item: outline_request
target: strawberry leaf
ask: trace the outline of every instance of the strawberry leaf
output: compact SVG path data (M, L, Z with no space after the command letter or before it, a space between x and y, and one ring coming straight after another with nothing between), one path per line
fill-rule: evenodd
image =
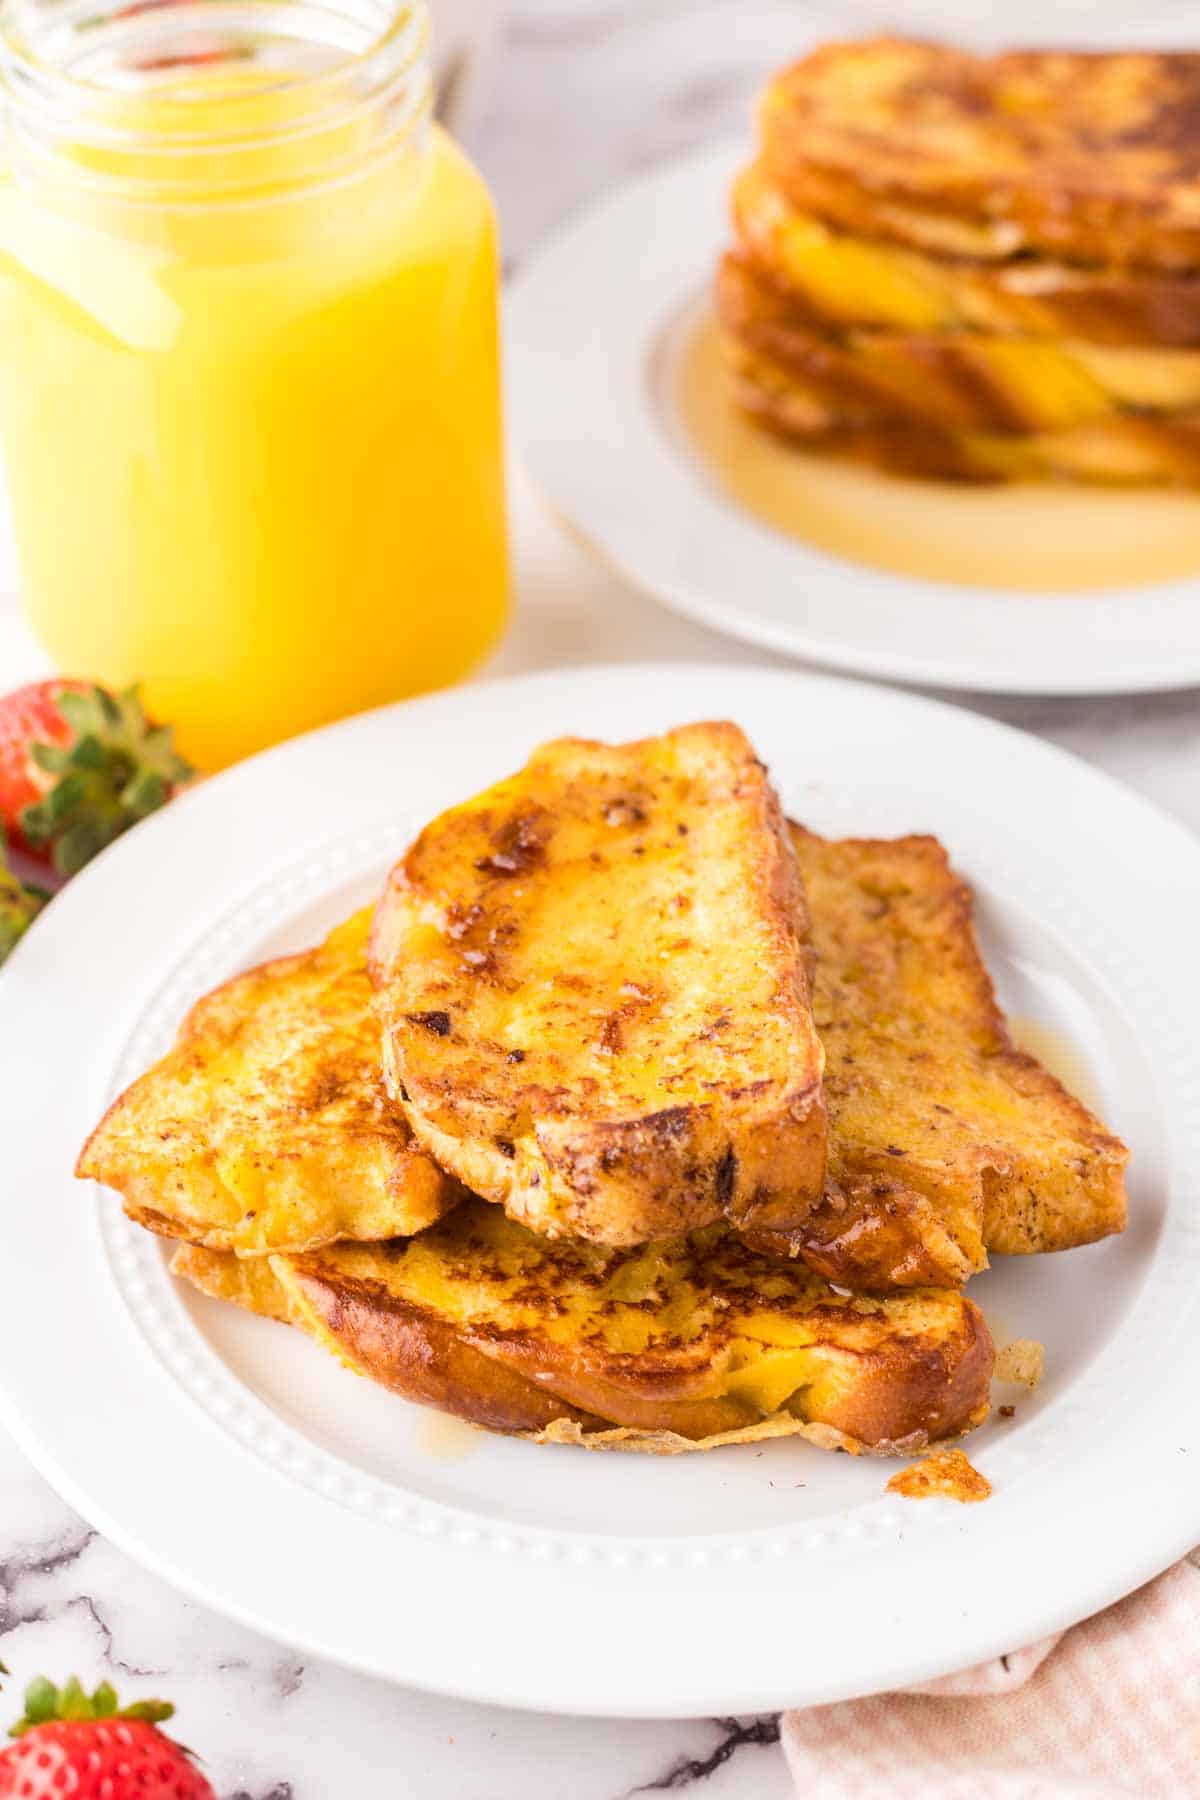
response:
M59 1698L58 1688L45 1677L37 1677L28 1685L25 1695L26 1722L31 1725L43 1722L57 1717Z
M57 774L63 772L69 765L71 751L66 746L42 743L35 743L30 746L29 755L34 766L47 773Z
M67 878L79 872L110 840L101 821L87 817L79 819L62 831L55 844L54 861L56 872Z
M148 1700L134 1703L121 1710L120 1717L140 1719L155 1724L161 1723L171 1718L176 1710L172 1703L154 1700Z
M98 1719L116 1714L118 1706L118 1698L115 1690L110 1683L104 1682L97 1687L92 1697L93 1714Z
M171 1703L156 1699L140 1700L120 1709L116 1692L110 1683L102 1682L90 1696L75 1676L71 1676L61 1689L42 1676L29 1683L25 1694L25 1715L10 1729L9 1736L16 1738L51 1721L86 1721L114 1717L140 1720L157 1726L173 1716L175 1709Z
M56 778L45 795L21 811L20 827L30 846L49 849L54 867L61 876L70 876L126 829L163 805L194 771L174 750L170 728L149 725L136 688L116 694L95 686L82 690L65 690L57 696L58 711L74 735L70 744L31 744L29 757L42 772Z
M64 1685L59 1695L58 1716L63 1720L91 1718L92 1714L91 1702L77 1677L72 1675Z

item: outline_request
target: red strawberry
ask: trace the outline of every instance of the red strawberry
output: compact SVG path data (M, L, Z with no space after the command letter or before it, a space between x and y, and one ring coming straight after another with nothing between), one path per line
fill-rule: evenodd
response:
M39 801L47 784L45 775L29 761L30 746L35 743L62 745L70 741L71 731L57 707L56 696L65 692L81 692L84 684L74 681L48 680L19 689L0 702L0 815L13 839L19 842L19 815L24 808Z
M193 772L174 751L170 729L149 724L135 688L115 695L102 687L55 677L21 689L0 700L0 824L6 825L15 847L64 877L70 876L125 829L162 805Z
M168 1702L142 1701L118 1711L116 1692L105 1682L89 1697L73 1676L61 1691L42 1677L30 1684L25 1694L26 1715L9 1733L18 1740L0 1752L0 1800L60 1800L67 1794L75 1800L216 1800L211 1785L194 1765L188 1752L157 1728L175 1710Z

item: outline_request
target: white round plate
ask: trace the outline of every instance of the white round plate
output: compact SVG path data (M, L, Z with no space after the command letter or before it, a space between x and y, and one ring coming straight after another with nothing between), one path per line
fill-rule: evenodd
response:
M1195 922L1200 913L1200 845L1146 804L1059 751L974 716L907 695L798 672L645 666L557 673L468 688L364 716L284 746L198 787L105 853L53 903L0 975L0 1141L4 1146L0 1414L52 1482L101 1530L187 1592L301 1649L425 1688L529 1708L613 1715L724 1714L834 1699L933 1676L1061 1628L1142 1582L1191 1545L1200 1521L1200 1239L1195 1198L1200 1141ZM1086 1064L1106 1115L1132 1145L1132 1227L1123 1239L1061 1257L1008 1260L972 1284L999 1337L1035 1336L1047 1345L1046 1381L970 1444L996 1495L974 1508L885 1495L891 1465L784 1442L678 1458L594 1455L466 1432L359 1380L301 1336L178 1289L156 1240L126 1222L112 1196L71 1179L74 1152L112 1094L166 1048L183 1011L201 992L253 961L308 942L375 892L390 861L427 817L519 765L538 740L569 731L619 740L713 715L741 720L772 767L789 811L826 833L938 832L977 888L983 944L1008 1008L1067 1035Z
M521 454L544 497L598 554L669 607L718 630L776 651L894 680L981 691L1074 694L1164 690L1200 682L1200 578L1116 590L1043 594L930 582L877 571L807 546L753 517L723 492L688 442L664 367L712 280L718 257L729 241L728 198L734 174L749 158L739 140L704 151L638 179L563 230L524 267L508 293L506 337L509 405Z

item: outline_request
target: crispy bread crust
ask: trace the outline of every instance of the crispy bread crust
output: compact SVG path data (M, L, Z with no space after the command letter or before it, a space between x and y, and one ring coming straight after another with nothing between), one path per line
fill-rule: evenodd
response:
M586 1423L584 1416L498 1359L485 1354L457 1330L431 1312L391 1296L378 1286L330 1274L324 1265L275 1259L273 1266L296 1311L314 1335L351 1368L409 1400L427 1405L495 1431L537 1431L563 1417Z
M885 1341L858 1359L853 1379L836 1395L816 1402L815 1417L781 1411L756 1420L730 1398L676 1399L651 1377L613 1381L550 1363L531 1346L478 1347L457 1337L426 1312L366 1290L351 1294L326 1275L293 1266L294 1289L324 1338L355 1369L399 1394L493 1430L529 1434L543 1441L609 1448L674 1450L707 1448L779 1435L801 1435L822 1446L880 1455L903 1455L974 1428L987 1416L993 1345L981 1312L965 1298L953 1333L921 1340Z
M864 1291L959 1285L986 1262L986 1249L1022 1254L1072 1247L1124 1229L1124 1146L1032 1058L1014 1049L974 939L969 892L933 838L827 841L793 826L795 854L812 894L816 1017L827 1046L826 1084L830 1113L828 1176L823 1199L809 1209L801 1226L780 1234L750 1227L743 1235L754 1248L779 1256L797 1256L830 1281ZM185 1217L131 1206L142 1222L167 1235L187 1235ZM596 1409L595 1398L564 1390L565 1402ZM567 1259L578 1252L567 1242L560 1252Z
M779 1229L797 1223L822 1191L825 1135L820 1046L811 1022L802 892L774 790L743 734L730 724L704 724L619 748L569 739L542 747L519 775L432 822L393 871L376 914L370 961L384 1030L384 1074L420 1142L461 1181L542 1232L620 1245L680 1234L723 1217Z
M594 1451L618 1451L662 1455L671 1455L762 1442L781 1437L799 1437L820 1449L880 1457L902 1457L918 1454L930 1447L927 1432L919 1429L910 1439L882 1440L867 1444L825 1424L806 1422L789 1414L774 1414L759 1423L693 1440L673 1431L618 1427L591 1429L572 1421L557 1421L538 1432L520 1434L540 1443L571 1445ZM987 1418L987 1407L982 1407L964 1424L963 1433L975 1428Z
M1200 276L1081 266L1041 259L988 263L962 256L933 255L917 248L841 232L793 206L758 161L742 172L733 189L732 212L738 248L789 293L815 324L834 330L854 328L949 332L961 330L1085 341L1094 345L1183 348L1200 348Z
M874 1161L863 1173L828 1174L826 1198L801 1231L789 1234L745 1231L741 1235L747 1246L767 1255L802 1257L807 1266L834 1283L864 1293L883 1293L921 1287L959 1287L987 1265L986 1242L978 1210L965 1216L948 1180L928 1179L929 1193L921 1192L901 1175L881 1171Z
M792 369L730 338L725 347L735 403L766 429L801 448L856 461L905 477L983 484L1024 481L1086 483L1104 486L1200 487L1200 408L1152 416L1123 411L1064 429L1023 435L954 430L934 423L890 417L843 417L825 395L799 380Z
M1031 250L1089 264L1188 272L1200 266L1200 54L1021 52L987 58L933 43L881 37L872 41L827 44L776 77L763 99L761 119L763 163L794 204L847 229L915 244L937 252L1000 260Z
M1024 435L1062 430L1133 411L1169 416L1200 406L1200 352L1179 352L1139 388L1136 358L1111 350L1097 354L1086 347L963 331L949 333L884 331L830 333L743 255L727 255L720 266L716 288L717 311L723 325L738 343L768 359L847 422L907 421L944 430Z
M793 1432L853 1450L898 1454L969 1429L986 1415L994 1346L978 1308L956 1294L926 1293L889 1301L843 1300L805 1269L758 1258L717 1233L641 1268L642 1252L548 1247L508 1221L498 1228L484 1203L471 1202L416 1252L421 1265L409 1282L405 1245L338 1249L270 1261L285 1302L267 1295L228 1259L191 1247L178 1252L172 1268L204 1291L304 1327L350 1367L404 1396L495 1430L630 1447L682 1448ZM773 1356L772 1342L791 1332L799 1361L785 1363L784 1386L756 1392L743 1381L748 1358ZM777 1321L766 1343L741 1335L767 1317ZM494 1262L497 1247L519 1260L501 1277ZM641 1297L622 1298L629 1284Z
M458 1203L463 1191L416 1144L406 1122L383 1088L366 962L366 914L340 925L317 949L279 958L233 978L196 1004L181 1025L175 1048L114 1102L79 1154L76 1175L96 1179L120 1193L130 1216L162 1235L246 1255L304 1249L345 1237L362 1240L420 1231Z
M1014 1255L1053 1251L1089 1244L1126 1228L1126 1147L1036 1059L1015 1048L974 937L972 896L934 837L826 840L793 824L793 841L808 891L817 964L813 1008L826 1048L826 1089L830 1128L826 1207L790 1243L754 1236L756 1248L793 1251L838 1284L870 1291L915 1285L955 1285L986 1263L985 1249Z

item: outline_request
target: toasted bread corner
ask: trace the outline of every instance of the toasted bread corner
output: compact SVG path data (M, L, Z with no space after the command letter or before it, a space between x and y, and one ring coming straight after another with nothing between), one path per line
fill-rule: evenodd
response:
M722 1217L764 1227L798 1221L822 1190L825 1134L821 1045L812 1026L803 892L778 802L762 764L737 726L716 721L619 747L565 738L541 747L518 775L433 821L393 871L375 917L371 964L383 1026L385 1075L420 1142L462 1181L540 1231L621 1245L685 1232Z

